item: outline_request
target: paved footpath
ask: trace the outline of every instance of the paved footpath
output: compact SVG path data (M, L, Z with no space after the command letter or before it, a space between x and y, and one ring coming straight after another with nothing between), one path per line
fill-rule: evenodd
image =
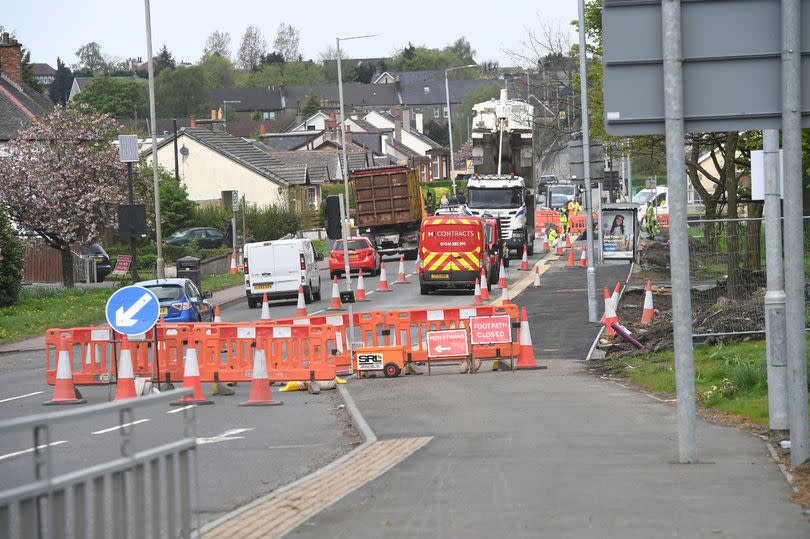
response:
M801 508L788 500L792 492L760 439L737 429L699 422L700 465L677 464L675 407L585 373L582 361L598 329L587 321L585 293L572 290L585 288L585 270L553 267L544 274L544 288L528 290L517 299L529 310L533 337L549 369L516 373L483 371L475 375L452 374L352 381L348 389L379 440L424 437L433 438L396 466L337 501L290 532L289 537L592 537L787 538L810 537L810 525ZM598 268L599 286L608 286L627 276L627 265Z

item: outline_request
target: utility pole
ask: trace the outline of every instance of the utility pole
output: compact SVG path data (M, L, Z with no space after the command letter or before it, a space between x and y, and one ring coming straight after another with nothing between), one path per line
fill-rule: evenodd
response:
M163 255L159 176L157 150L157 137L156 116L154 70L154 65L152 48L151 29L150 0L145 0L145 14L147 49L148 60L147 64L148 70L148 86L150 110L153 181L155 216L156 248L157 252L156 265L156 278L165 279L165 263Z

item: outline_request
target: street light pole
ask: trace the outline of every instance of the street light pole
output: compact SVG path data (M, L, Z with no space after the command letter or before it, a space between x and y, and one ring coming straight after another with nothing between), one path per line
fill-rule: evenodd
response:
M453 171L455 170L453 142L452 121L452 115L450 97L448 75L449 71L474 67L478 66L475 64L469 64L469 65L457 67L449 68L445 70L445 81L446 99L448 118L448 129L450 153L450 169L449 174L452 181L452 186L453 196L456 197L456 186L455 177L453 177Z
M145 15L147 50L148 86L150 111L153 179L155 216L156 248L157 252L156 265L156 278L165 279L165 271L162 244L162 233L160 199L158 162L157 151L157 136L156 115L155 96L154 67L152 47L151 30L150 0L145 0Z

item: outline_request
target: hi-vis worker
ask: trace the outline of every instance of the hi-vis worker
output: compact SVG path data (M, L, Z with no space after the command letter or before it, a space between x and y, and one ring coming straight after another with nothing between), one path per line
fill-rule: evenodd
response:
M646 227L647 233L649 238L654 238L657 233L657 218L655 208L653 204L649 203L647 207L645 219L646 219Z
M569 231L568 208L564 206L560 211L561 215L560 216L560 222L563 234L567 234Z
M576 218L577 215L581 208L580 204L575 200L571 200L573 201L569 201L568 205L569 213L570 218L572 219Z
M552 227L550 227L548 232L547 235L549 245L553 246L555 243L558 236L558 234L556 228Z

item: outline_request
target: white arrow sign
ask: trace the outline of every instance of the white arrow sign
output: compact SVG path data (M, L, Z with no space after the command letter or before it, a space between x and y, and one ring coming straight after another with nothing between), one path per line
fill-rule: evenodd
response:
M440 353L451 350L451 347L447 347L440 345L435 347L436 351Z
M150 293L146 293L127 309L124 310L123 306L118 308L116 312L116 325L122 327L130 327L134 325L138 322L138 318L133 318L141 309L147 305L152 297Z

